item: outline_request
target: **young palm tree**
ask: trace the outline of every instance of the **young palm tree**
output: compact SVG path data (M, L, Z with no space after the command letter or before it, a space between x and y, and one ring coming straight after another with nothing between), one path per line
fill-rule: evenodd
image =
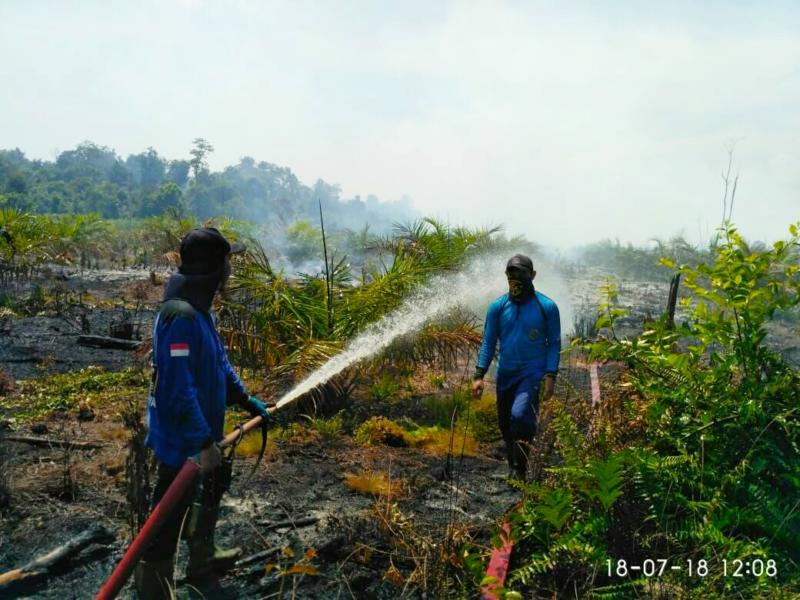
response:
M255 245L237 271L220 314L224 334L231 351L246 365L268 373L271 385L279 388L289 385L325 362L342 349L347 341L381 318L399 307L407 297L432 277L461 268L472 258L486 251L520 246L520 239L509 240L499 235L500 228L482 229L452 228L432 219L423 219L409 224L397 225L391 235L373 240L369 252L370 258L357 277L353 274L345 257L335 262L329 274L332 288L332 324L328 318L328 297L324 272L290 279L283 270L275 272L261 246ZM438 323L427 326L410 347L407 343L390 351L411 362L454 362L460 353L481 343L475 320L471 315L454 314Z

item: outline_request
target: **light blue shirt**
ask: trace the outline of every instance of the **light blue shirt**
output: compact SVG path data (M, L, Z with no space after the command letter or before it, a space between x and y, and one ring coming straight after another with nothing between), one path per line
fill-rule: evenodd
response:
M560 317L558 308L554 301L536 290L535 297L518 304L510 300L508 294L499 297L489 306L485 320L483 340L477 363L477 368L488 369L493 358L499 341L498 373L506 376L536 375L540 378L547 373L557 373L559 364L561 345Z

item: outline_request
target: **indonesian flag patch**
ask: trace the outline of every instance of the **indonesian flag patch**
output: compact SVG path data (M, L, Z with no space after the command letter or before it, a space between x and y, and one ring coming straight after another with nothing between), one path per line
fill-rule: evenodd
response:
M189 357L189 345L186 343L173 343L169 345L170 351L170 357Z

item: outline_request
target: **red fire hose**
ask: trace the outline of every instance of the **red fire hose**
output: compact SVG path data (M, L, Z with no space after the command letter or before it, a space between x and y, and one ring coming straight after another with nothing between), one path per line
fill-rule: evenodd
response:
M175 479L159 502L148 517L142 528L108 579L96 595L95 600L112 600L120 591L152 539L186 491L192 484L200 469L199 465L191 460L186 460ZM220 442L220 446L227 446L235 442L244 434L261 425L262 417L255 417L227 436Z
M500 539L501 545L493 549L486 574L491 580L481 587L481 596L482 600L499 600L497 589L504 585L508 571L513 545L509 523L505 520L501 525Z

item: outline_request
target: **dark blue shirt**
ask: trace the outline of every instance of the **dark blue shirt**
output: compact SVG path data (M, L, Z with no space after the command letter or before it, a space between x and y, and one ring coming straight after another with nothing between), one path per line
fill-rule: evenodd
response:
M196 310L194 314L173 316L169 319L159 316L154 327L153 346L155 373L148 409L148 433L145 444L153 449L159 461L178 468L189 457L198 453L204 441L210 438L216 442L222 439L227 396L247 397L245 388L228 361L225 349L216 331L213 317L207 312Z

